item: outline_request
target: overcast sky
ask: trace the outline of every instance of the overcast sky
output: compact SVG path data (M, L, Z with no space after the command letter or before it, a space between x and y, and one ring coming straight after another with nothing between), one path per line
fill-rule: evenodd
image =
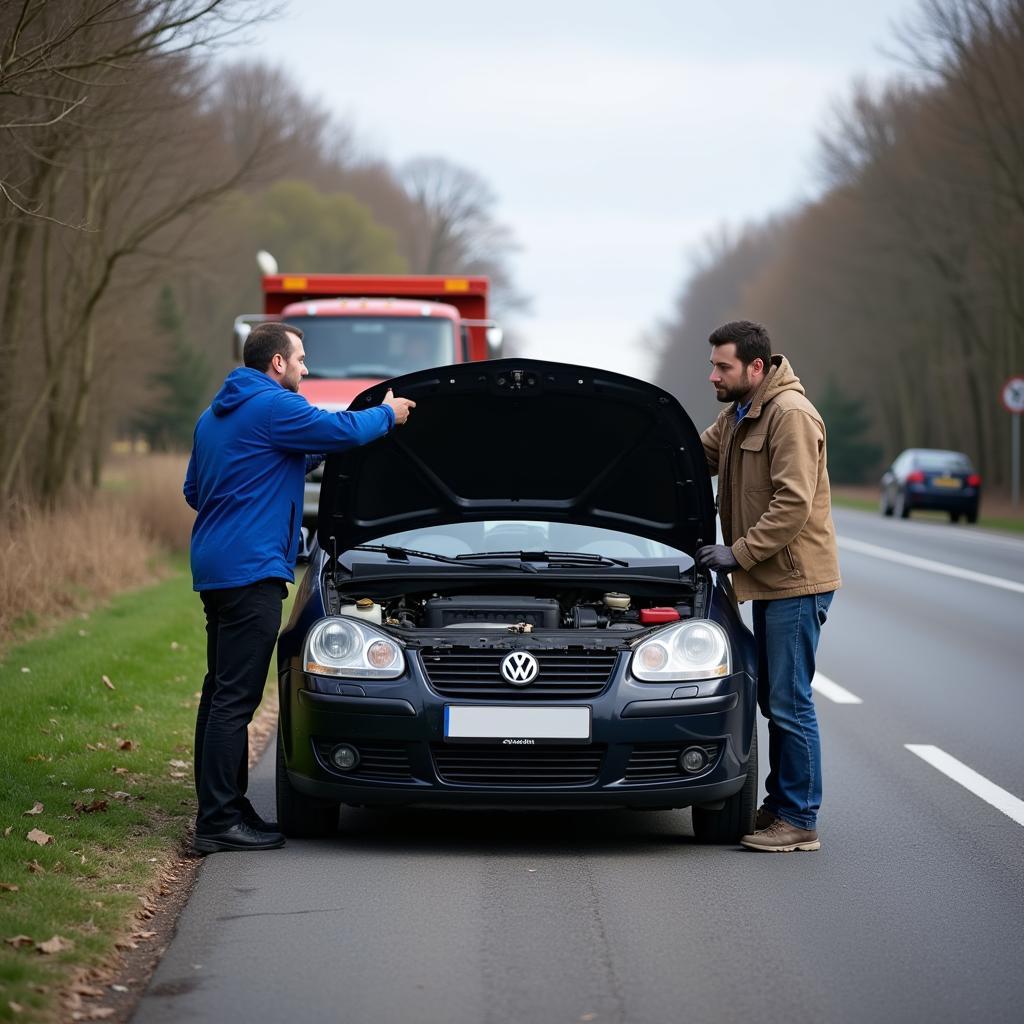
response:
M331 0L291 0L281 18L256 29L250 52L281 64L353 129L363 148L397 162L418 155L439 155L480 172L499 195L498 217L512 227L522 247L514 261L516 281L532 301L532 314L515 323L531 355L593 364L650 377L654 361L639 343L641 335L667 314L703 238L719 224L739 225L814 195L816 135L856 75L880 79L901 69L884 51L892 45L892 25L916 9L915 0L759 0L730 0L724 3L654 0L519 0L514 4L381 0L373 4Z

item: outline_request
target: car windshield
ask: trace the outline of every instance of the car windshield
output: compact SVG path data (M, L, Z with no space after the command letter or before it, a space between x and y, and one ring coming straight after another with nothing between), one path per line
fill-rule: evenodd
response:
M319 316L315 317L289 317L289 321L302 329L307 367L312 377L335 378L390 378L434 366L451 364L455 361L455 330L451 320L440 317L340 317Z
M920 452L915 454L913 461L915 468L928 472L968 472L972 469L970 462L964 454L953 452Z
M462 522L394 533L373 540L374 544L417 549L451 557L488 552L539 552L544 551L598 555L616 559L678 559L686 556L679 550L649 539L622 532L576 524L538 521L495 520L478 522Z

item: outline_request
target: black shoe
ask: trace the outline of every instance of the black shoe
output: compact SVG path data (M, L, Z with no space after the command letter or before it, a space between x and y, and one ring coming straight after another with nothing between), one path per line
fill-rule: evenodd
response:
M196 834L193 843L193 850L198 853L205 854L216 852L221 852L276 849L285 845L284 835L274 831L267 832L256 830L243 821L222 832L208 835Z
M242 813L242 823L259 832L279 832L279 826L277 821L268 821L262 818L256 810L251 807Z

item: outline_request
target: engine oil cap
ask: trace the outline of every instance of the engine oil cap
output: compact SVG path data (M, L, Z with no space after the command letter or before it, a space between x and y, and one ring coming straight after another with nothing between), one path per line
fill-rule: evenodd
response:
M639 620L641 624L650 625L679 621L681 617L677 609L670 607L653 607L639 610Z

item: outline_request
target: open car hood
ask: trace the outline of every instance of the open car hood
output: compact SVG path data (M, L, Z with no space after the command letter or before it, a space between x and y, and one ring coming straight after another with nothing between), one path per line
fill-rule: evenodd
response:
M351 402L351 412L380 404L388 388L418 403L406 424L370 444L327 456L319 504L318 539L324 551L342 551L390 533L453 522L502 519L565 522L607 528L650 538L691 554L702 544L715 542L714 503L703 448L693 423L674 397L648 382L599 369L527 359L503 359L434 368L398 377L366 389Z

